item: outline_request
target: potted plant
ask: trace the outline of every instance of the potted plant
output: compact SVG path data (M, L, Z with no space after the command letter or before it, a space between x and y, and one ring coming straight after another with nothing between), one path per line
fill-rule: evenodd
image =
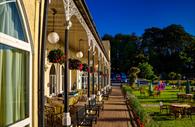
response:
M50 51L47 57L49 61L49 62L54 63L60 63L60 64L64 63L65 58L64 53L61 49L54 49Z
M84 63L83 66L82 71L87 72L88 68L88 64Z
M69 69L74 70L81 70L82 68L82 64L80 60L74 59L69 59Z
M90 73L92 73L96 72L96 69L92 67L90 67ZM89 72L89 67L87 71Z

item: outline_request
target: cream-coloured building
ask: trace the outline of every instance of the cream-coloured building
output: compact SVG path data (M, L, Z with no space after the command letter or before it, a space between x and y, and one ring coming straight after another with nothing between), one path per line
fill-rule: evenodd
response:
M41 103L44 96L50 97L62 93L64 90L64 83L66 83L68 88L67 92L71 92L74 89L88 89L88 79L90 82L90 98L94 93L93 88L100 90L110 85L110 50L109 41L103 44L96 30L96 28L86 4L84 0L49 0L48 9L47 11L48 15L47 20L43 20L44 16L45 0L0 0L0 77L0 127L8 126L11 127L38 127L38 122L42 116ZM67 59L76 59L90 66L95 67L97 71L94 74L86 72L82 70L75 70L67 69L68 75L68 80L64 82L64 64L55 63L49 62L47 55L54 49L61 49L64 53L64 47L67 42L69 45L68 49L69 53ZM46 24L46 33L45 50L41 52L43 46L42 40L44 40L44 21ZM49 37L50 43L48 40L48 35L53 32L57 32L59 39L54 36ZM44 51L45 56L44 61L41 62L41 55ZM42 77L41 72L43 72L43 67L41 71L41 66L44 62L44 77ZM97 75L103 72L106 76ZM66 112L64 117L68 117L68 113ZM44 84L39 80L44 79ZM65 124L68 124L68 120L65 120ZM88 75L90 76L92 80L89 80Z

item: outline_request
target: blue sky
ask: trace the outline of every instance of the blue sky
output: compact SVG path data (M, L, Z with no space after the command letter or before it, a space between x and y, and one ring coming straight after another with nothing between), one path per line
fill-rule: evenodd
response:
M144 31L144 29L152 27L152 26L162 28L167 26L171 24L180 24L184 27L186 31L193 35L195 35L195 0L86 0L87 5L89 9L95 23L100 36L102 36L107 33L113 35L117 33L130 34L134 32L138 35L142 35Z

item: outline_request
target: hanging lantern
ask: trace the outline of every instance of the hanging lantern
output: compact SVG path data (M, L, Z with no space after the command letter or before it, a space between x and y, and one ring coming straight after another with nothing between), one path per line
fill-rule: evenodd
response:
M48 37L48 41L52 44L56 44L59 40L60 39L58 33L54 32L50 32L52 33L49 33Z
M84 52L80 51L76 53L76 57L78 58L82 58L83 57L83 53Z
M57 32L54 32L55 16L56 12L57 13L56 9L52 8L51 10L53 11L53 28L52 32L48 34L48 41L52 44L56 44L60 39L60 38Z
M80 44L82 40L83 42L83 39L80 39L79 42L79 49L77 53L76 54L77 59L78 58L82 58L83 57L83 53L80 48L81 47Z

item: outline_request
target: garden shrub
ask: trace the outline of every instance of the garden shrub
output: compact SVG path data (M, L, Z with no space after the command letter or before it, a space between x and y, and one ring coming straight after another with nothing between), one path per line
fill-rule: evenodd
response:
M158 126L152 119L149 115L150 114L146 113L144 109L141 105L138 99L135 95L132 94L132 88L130 86L124 85L122 88L122 90L124 94L129 100L131 106L136 116L134 116L138 118L138 121L140 121L142 125L143 123L145 127L158 127Z

